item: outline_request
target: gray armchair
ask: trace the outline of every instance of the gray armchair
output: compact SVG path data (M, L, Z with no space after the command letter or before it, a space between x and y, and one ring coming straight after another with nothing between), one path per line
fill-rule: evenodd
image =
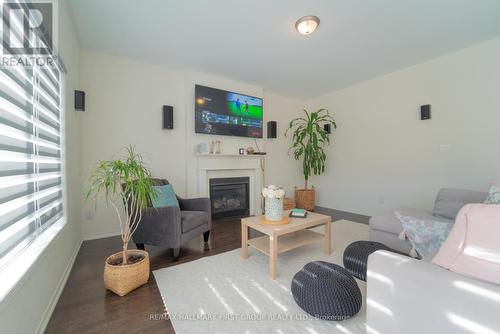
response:
M181 246L188 241L197 237L202 233L205 242L208 242L212 225L210 200L207 198L185 199L178 197L179 207L171 207L155 208L150 206L145 209L142 214L142 219L136 231L133 236L133 241L135 242L138 249L144 249L144 244L164 247L173 248L174 261L178 259ZM167 185L169 181L162 179L153 179L155 185Z

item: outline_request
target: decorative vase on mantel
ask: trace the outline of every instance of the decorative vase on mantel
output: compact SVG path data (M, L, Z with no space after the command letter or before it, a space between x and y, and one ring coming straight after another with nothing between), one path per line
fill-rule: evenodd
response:
M265 199L265 219L269 221L279 221L283 219L283 206L284 190L273 185L270 185L262 189L262 194Z

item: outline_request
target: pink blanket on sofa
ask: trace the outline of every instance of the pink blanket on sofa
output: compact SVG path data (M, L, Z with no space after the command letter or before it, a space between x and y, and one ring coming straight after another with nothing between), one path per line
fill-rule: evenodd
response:
M497 284L500 284L500 205L472 204L468 204L462 208L456 218L455 223L447 239L441 247L439 251L432 261L435 264L461 274Z

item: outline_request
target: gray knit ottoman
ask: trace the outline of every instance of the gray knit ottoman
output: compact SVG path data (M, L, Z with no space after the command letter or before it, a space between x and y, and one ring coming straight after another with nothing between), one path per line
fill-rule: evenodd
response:
M297 304L307 313L317 318L325 320L338 321L347 319L358 313L362 304L362 297L361 292L354 278L350 275L348 271L340 266L331 263L320 261L307 263L298 273L294 275L291 285L292 295Z
M366 282L368 256L378 250L395 251L381 243L372 241L356 241L347 246L344 252L343 257L343 263L346 270L355 277Z

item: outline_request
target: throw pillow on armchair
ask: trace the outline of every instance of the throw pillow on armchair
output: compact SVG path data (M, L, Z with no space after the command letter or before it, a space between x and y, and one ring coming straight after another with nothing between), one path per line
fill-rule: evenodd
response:
M171 184L166 184L168 185L154 186L153 187L157 192L157 197L152 203L153 207L156 208L166 207L173 206L179 207L179 203L173 188Z
M457 217L454 225L447 239L442 246L432 262L437 265L461 274L496 284L500 284L500 243L497 238L500 234L500 205L474 204L468 204L461 209Z

